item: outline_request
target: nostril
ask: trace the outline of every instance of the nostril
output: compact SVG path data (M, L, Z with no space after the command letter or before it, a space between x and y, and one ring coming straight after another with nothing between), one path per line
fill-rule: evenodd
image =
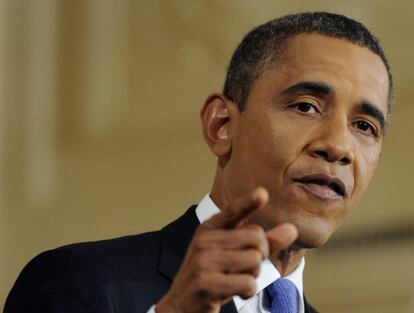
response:
M336 161L343 165L347 165L351 163L351 159L346 156L340 157L342 158L338 158L333 154L331 154L327 151L321 150L317 150L313 152L313 156L316 158L319 158L325 160L329 162L334 162Z
M351 161L348 157L344 157L340 159L339 162L344 165L347 165L351 163Z
M351 149L348 145L332 144L328 142L320 141L321 140L310 143L306 148L308 154L313 158L323 160L331 163L335 163L343 165L348 165L352 163L354 159L353 153Z
M329 159L329 155L327 151L320 150L318 151L314 151L314 156L317 157L321 158L325 160L328 160Z

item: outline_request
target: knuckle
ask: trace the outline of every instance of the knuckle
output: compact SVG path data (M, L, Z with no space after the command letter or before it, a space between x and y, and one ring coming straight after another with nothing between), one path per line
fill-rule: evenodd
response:
M205 231L204 233L198 236L193 245L196 251L200 252L208 249L211 245L210 239L206 233Z
M256 265L260 265L261 262L263 257L262 253L257 250L253 250L251 253L252 255L252 259L254 264Z
M258 225L253 224L255 225L251 225L248 227L248 231L251 238L252 238L258 243L263 242L261 241L266 240L266 236L264 231L263 228Z
M206 245L205 240L201 238L200 238L194 243L194 247L196 251L200 252L204 250Z
M260 246L259 248L262 254L263 258L267 258L269 255L269 243L266 241L264 241Z
M194 259L194 265L197 270L198 273L201 273L209 268L208 267L209 262L207 259L207 254L206 256L203 252L202 254L198 254Z
M250 294L250 296L254 295L256 291L256 283L254 277L249 277L248 281L247 282L246 288L246 292Z
M205 296L209 295L210 289L209 289L211 284L208 282L207 275L202 274L198 274L194 281L195 286L196 290L196 293L200 295L201 296Z
M250 250L246 256L244 263L245 268L246 272L247 272L255 277L259 276L260 270L260 266L263 259L263 257L262 253L256 250Z
M243 299L244 298L249 298L255 295L257 289L254 277L249 275L246 279L245 281L244 288L242 292Z
M266 235L264 229L259 226L257 226L256 230L256 234L259 241L266 241Z
M259 276L260 272L260 267L256 267L252 272L252 275L256 278Z

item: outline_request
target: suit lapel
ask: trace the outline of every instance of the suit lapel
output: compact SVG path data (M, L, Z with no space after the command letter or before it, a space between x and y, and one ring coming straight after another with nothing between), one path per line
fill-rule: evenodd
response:
M227 303L223 306L222 307L220 311L220 313L237 313L237 309L235 305L233 300Z
M310 305L307 301L306 297L304 295L304 303L305 309L305 313L318 313L318 311Z
M196 229L199 224L195 211L196 206L191 206L181 217L164 227L161 231L161 235L160 258L158 266L159 272L171 280L173 280L185 256L187 248L190 243Z

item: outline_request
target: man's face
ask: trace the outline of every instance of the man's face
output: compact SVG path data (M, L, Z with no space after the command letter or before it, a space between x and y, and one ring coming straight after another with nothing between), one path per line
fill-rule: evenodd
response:
M224 172L224 180L228 182L226 194L233 197L243 194L258 186L263 186L270 192L269 204L254 216L254 221L268 229L283 222L290 222L296 225L299 231L298 243L304 247L316 247L325 243L333 232L340 226L351 209L361 197L375 171L380 155L383 137L383 118L387 117L388 78L386 69L381 59L369 50L346 41L317 34L299 34L289 41L282 55L275 64L255 81L248 98L245 111L239 114L233 124L232 147L231 156Z

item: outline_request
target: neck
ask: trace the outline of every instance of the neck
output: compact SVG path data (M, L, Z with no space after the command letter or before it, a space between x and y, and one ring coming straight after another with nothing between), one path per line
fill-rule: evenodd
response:
M300 263L305 254L305 249L293 249L289 250L284 250L280 252L270 256L269 258L273 264L277 269L281 275L283 277L289 274L295 270Z

